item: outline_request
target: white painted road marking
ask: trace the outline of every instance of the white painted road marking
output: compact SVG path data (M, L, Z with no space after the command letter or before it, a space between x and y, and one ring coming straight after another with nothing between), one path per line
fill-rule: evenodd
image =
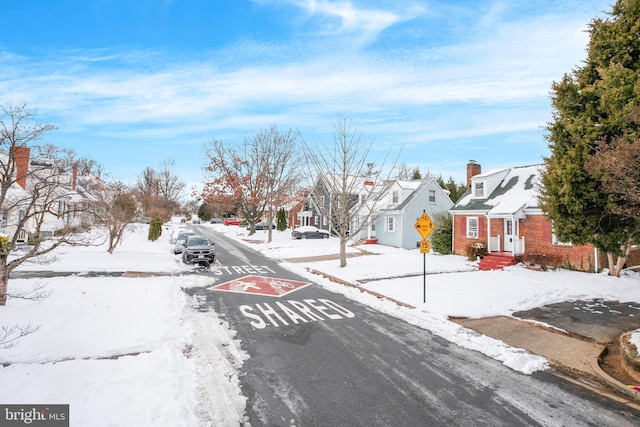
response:
M268 303L248 305L240 305L239 309L243 315L249 319L249 323L256 329L263 329L269 326L279 327L280 326L287 326L291 323L295 324L319 321L336 320L355 317L355 314L341 305L333 301L325 299L305 299L301 301L292 300L276 301L273 307Z
M275 297L279 297L302 288L310 284L309 282L304 282L286 279L266 277L267 276L250 275L237 279L231 280L215 286L208 288L210 290L254 294Z

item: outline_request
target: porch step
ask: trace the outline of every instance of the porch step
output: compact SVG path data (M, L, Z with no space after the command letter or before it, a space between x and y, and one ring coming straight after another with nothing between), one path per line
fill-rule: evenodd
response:
M488 253L481 259L478 266L480 271L481 270L485 271L490 270L499 270L504 268L508 266L517 264L517 261L513 255L509 253Z

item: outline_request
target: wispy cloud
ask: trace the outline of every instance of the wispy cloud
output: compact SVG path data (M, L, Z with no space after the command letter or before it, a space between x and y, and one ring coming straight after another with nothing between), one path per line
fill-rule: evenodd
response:
M306 17L304 24L307 28L311 28L315 35L351 37L354 46L366 45L376 39L380 33L396 24L414 19L424 13L427 7L418 2L407 4L403 2L391 3L395 7L391 9L375 8L370 6L371 2L365 2L361 5L349 0L253 0L259 3L281 3L288 4L301 10Z
M271 124L299 129L311 139L330 133L331 122L348 115L362 121L362 130L375 136L381 146L402 145L423 153L429 146L478 137L504 141L523 132L543 146L540 129L550 117L548 95L553 80L558 80L584 59L587 40L584 14L516 15L502 5L490 9L472 25L457 23L466 29L436 43L428 41L438 25L448 27L447 9L428 9L423 5L391 2L393 8L358 7L355 2L333 2L326 0L259 0L264 7L275 2L304 11L313 29L322 28L325 34L346 36L354 49L338 49L309 34L275 42L243 40L220 50L176 57L175 52L110 48L95 50L52 51L49 56L37 58L0 51L0 99L27 102L71 138L100 139L116 141L205 142L209 137L236 138ZM406 44L371 43L386 31L390 33L405 24L402 30L411 35Z

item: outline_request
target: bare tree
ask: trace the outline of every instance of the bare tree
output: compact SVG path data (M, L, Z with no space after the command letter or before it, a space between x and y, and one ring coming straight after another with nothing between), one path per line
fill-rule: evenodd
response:
M177 202L183 195L186 184L174 173L175 161L172 159L164 159L155 174L158 185L158 195L162 198L169 201Z
M136 190L137 198L141 203L144 211L147 216L151 216L156 214L165 219L178 208L186 185L173 171L174 165L174 160L164 159L158 170L148 167L140 175L136 184Z
M154 201L158 198L159 192L159 187L156 172L152 167L146 167L138 177L136 184L136 191L138 200L140 201L145 212L151 210Z
M0 326L0 349L8 349L13 347L17 344L17 340L25 336L35 332L41 327L39 326L35 326L29 323L25 326L18 325L10 326Z
M619 198L619 202L611 207L614 213L640 219L640 141L635 132L627 131L621 136L614 139L609 143L603 140L596 144L596 151L586 166L591 175L598 177L601 181L604 189L609 193L614 194ZM640 126L640 108L636 108L629 116L636 125Z
M98 226L106 230L108 238L108 247L107 251L112 254L117 246L121 243L128 226L133 222L137 212L137 204L132 191L129 187L119 180L116 180L104 185L94 193L97 197L95 222Z
M272 225L275 219L276 209L291 200L294 196L296 186L299 182L301 174L299 166L302 154L297 150L298 134L290 130L280 133L274 124L270 129L259 131L254 138L254 145L260 149L258 155L264 156L265 160L263 172L263 181L265 186L266 206L268 229L268 242L272 241ZM255 223L250 233L255 232Z
M368 226L372 215L384 195L385 187L382 174L390 152L385 157L380 167L376 169L373 163L367 161L374 141L365 139L363 134L352 123L351 119L340 119L333 127L333 145L330 146L322 143L311 145L303 140L303 147L311 175L318 177L318 183L324 188L325 196L328 196L328 203L321 203L315 200L315 204L330 223L331 230L336 233L340 240L340 267L347 266L346 245L351 235L357 234ZM365 190L363 183L365 174L367 179L374 183L370 190ZM396 161L387 170L387 178L394 172ZM311 193L312 199L320 195Z
M43 161L30 161L28 146L56 127L50 124L35 123L32 116L24 104L16 106L0 106L0 207L3 217L3 224L6 234L0 238L0 306L6 305L7 291L9 276L12 271L27 260L51 252L62 244L77 245L91 244L86 237L75 235L67 225L68 212L64 209L76 195L71 180L65 179L56 163L56 159L47 159ZM42 239L41 229L51 226L52 222L60 226L49 240ZM29 235L29 245L16 252L16 244ZM10 262L9 255L13 255Z
M255 224L267 213L269 222L275 218L275 210L291 193L299 171L298 166L299 155L296 150L297 136L291 130L280 133L275 125L268 129L257 132L254 136L248 137L239 145L228 144L216 139L211 140L205 152L209 162L204 168L209 174L210 181L206 183L201 196L206 203L222 202L226 209L236 208L241 211L250 228L250 235L255 233ZM269 242L272 236L269 232Z

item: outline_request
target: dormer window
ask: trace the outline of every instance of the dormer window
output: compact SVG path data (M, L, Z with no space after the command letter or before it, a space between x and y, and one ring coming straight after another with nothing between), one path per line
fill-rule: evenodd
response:
M392 194L392 203L398 203L399 197L399 192L397 191L393 191Z
M482 181L480 182L474 182L473 185L474 189L473 194L475 198L481 198L485 197L485 193L484 184L486 184Z

